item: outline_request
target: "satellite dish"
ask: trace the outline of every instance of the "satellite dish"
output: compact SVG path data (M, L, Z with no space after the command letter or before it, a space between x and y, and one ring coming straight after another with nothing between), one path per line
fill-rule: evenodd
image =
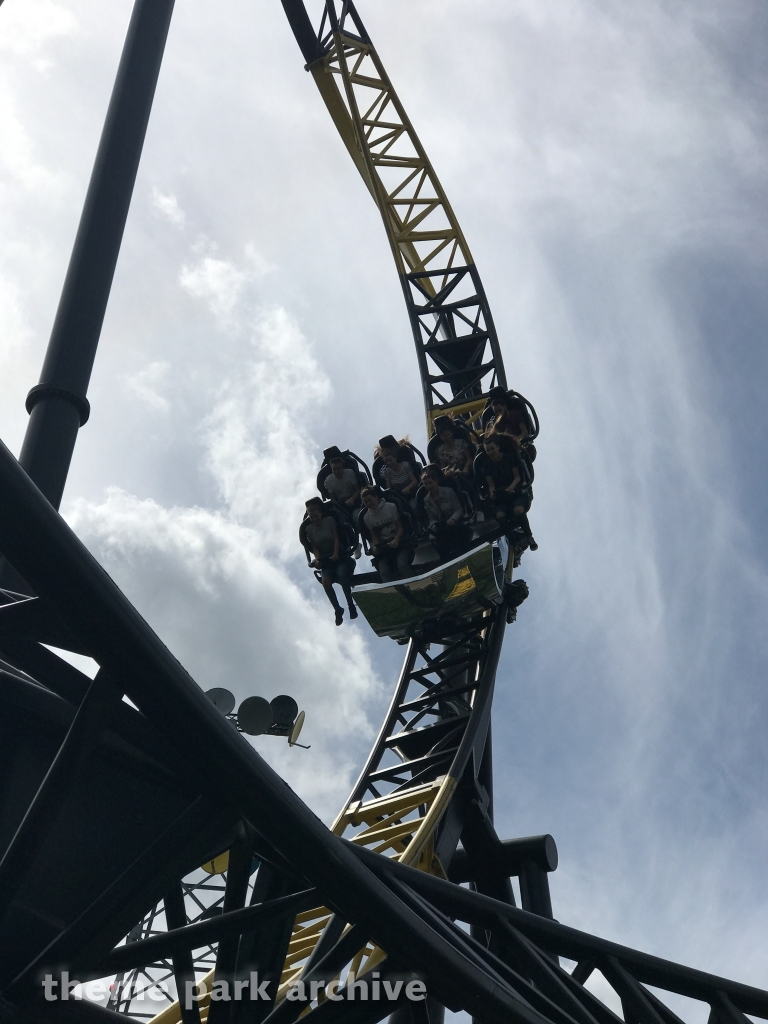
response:
M296 702L292 697L285 695L279 695L272 700L270 704L272 711L274 724L279 727L284 728L288 728L292 727L298 713L298 706Z
M250 735L260 735L266 732L273 723L273 710L269 702L265 698L258 696L252 696L242 701L237 714L237 724L242 731Z
M301 711L296 718L294 726L288 739L289 746L294 746L297 742L303 726L305 718L305 712Z
M236 703L234 695L227 689L217 687L208 690L204 693L221 714L226 716L232 712Z

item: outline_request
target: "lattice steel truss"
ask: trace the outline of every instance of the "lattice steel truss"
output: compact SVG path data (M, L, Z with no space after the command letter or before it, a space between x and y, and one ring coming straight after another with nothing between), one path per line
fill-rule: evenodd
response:
M466 239L436 174L353 4L327 2L317 38L318 53L308 66L342 138L381 213L402 284L416 346L429 428L435 415L448 409L474 418L482 408L481 396L496 384L506 387L504 368L492 314Z
M470 798L476 796L478 774L488 733L495 671L505 626L505 609L495 610L474 622L459 623L448 643L433 652L429 640L411 640L388 714L361 775L333 825L332 832L362 849L396 858L400 863L445 876L440 857L448 863L454 852L467 814L468 801L456 798L457 787L466 778ZM303 976L314 955L322 936L339 930L339 924L325 907L298 920L291 936L280 981L279 995L285 995ZM346 966L346 980L364 975L383 960L384 953L374 945L362 944Z

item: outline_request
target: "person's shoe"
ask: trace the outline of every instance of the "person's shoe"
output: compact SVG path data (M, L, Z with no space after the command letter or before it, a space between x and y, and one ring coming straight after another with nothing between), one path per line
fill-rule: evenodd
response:
M343 621L344 610L341 607L336 610L335 622L336 626L340 626Z
M361 558L362 552L362 547L360 543L354 548L354 557L357 561Z
M538 550L538 545L535 541L532 535L529 539L529 550L534 551Z
M355 620L358 616L358 611L356 606L352 605L349 609L350 620Z

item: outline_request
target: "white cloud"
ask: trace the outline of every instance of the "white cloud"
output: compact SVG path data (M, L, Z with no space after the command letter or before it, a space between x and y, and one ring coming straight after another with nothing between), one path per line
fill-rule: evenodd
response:
M252 243L246 244L243 267L209 256L182 271L181 286L193 297L205 302L214 314L220 330L238 340L211 409L202 422L201 435L207 451L206 465L216 482L218 491L232 518L255 527L267 548L275 548L283 559L297 556L296 530L304 500L316 492L317 444L311 425L332 393L331 385L294 317L282 307L258 308L251 302L247 286L271 270ZM234 356L235 349L247 358L245 364Z
M246 267L246 271L250 280L257 280L274 270L277 269L275 265L269 262L259 251L253 242L248 241L244 247L244 252Z
M161 192L155 187L153 187L151 196L153 209L159 214L163 216L174 226L180 228L184 227L186 220L186 215L183 209L179 205L177 198L175 194L165 194Z
M221 323L227 323L240 298L242 290L247 280L247 275L232 262L210 256L205 256L195 264L182 266L179 279L180 284L192 297L205 300L210 310Z
M17 283L8 277L0 277L0 337L4 340L0 349L0 366L9 372L12 365L19 357L24 347L31 339L31 330L26 320L24 304Z
M185 264L180 272L179 281L182 287L192 297L204 300L220 325L231 325L233 313L241 300L244 290L248 284L261 278L273 268L261 255L253 243L249 241L244 247L244 262L240 266L232 260L218 258L211 254L204 255L195 264ZM203 241L197 247L209 247L215 252L216 248Z
M27 0L22 4L8 3L0 14L0 49L19 55L29 57L36 55L47 42L75 34L78 24L72 10L52 0Z
M171 367L170 363L166 361L154 361L143 369L125 378L125 385L128 391L149 407L159 412L167 413L170 409L170 404L167 398L158 389L164 385Z
M34 143L25 129L12 95L5 89L0 95L0 138L4 139L0 152L0 167L4 172L4 176L15 181L26 191L33 193L37 191L52 191L60 188L61 182L60 174L43 165L36 156ZM0 185L0 200L4 189Z
M285 559L297 553L297 518L305 500L316 492L315 478L317 473L316 438L311 438L311 425L317 410L331 395L330 383L293 318L281 308L264 312L255 326L251 340L256 357L245 372L224 382L214 409L202 425L208 453L207 464L217 482L221 496L236 519L254 525L268 547L275 547Z

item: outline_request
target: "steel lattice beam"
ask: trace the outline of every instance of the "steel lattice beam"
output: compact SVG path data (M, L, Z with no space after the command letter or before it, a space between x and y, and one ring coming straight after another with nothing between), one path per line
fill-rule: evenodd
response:
M472 254L439 179L367 33L353 3L328 0L320 27L314 39L301 0L282 0L321 95L356 166L379 209L401 281L416 348L429 428L435 416L447 410L475 419L484 405L483 395L494 385L507 386L498 338L489 305Z

